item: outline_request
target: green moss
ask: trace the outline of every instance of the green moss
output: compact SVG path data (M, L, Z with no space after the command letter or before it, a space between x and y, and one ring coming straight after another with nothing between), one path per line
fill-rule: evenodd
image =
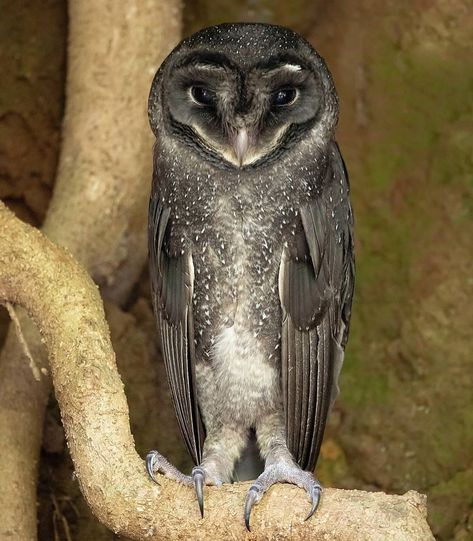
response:
M332 440L327 441L327 438L322 446L321 455L317 464L316 474L323 486L333 486L334 479L349 476L350 467L345 454L341 448Z
M362 331L359 318L354 317L353 322L348 350L347 352L342 374L340 379L341 395L344 403L351 409L368 408L382 404L386 404L390 398L388 375L380 371L371 369L372 362L368 357L368 353L362 338Z
M391 20L370 35L371 47L366 63L368 117L370 121L358 161L347 164L351 174L356 221L357 251L357 281L352 330L343 374L341 399L351 414L350 434L340 436L360 477L389 490L405 490L411 488L428 491L433 503L429 519L440 538L447 538L473 493L472 473L454 474L470 464L473 445L473 397L471 393L471 340L468 336L473 323L471 307L465 301L472 293L470 268L473 206L473 160L471 151L473 71L466 69L470 62L465 48L449 42L428 47L421 39L416 40L412 17L401 13L395 20L397 27L393 29ZM360 432L382 439L391 473L373 472L369 450L357 448Z
M472 166L471 145L466 128L457 130L457 124L468 125L473 113L466 99L473 86L473 72L466 73L464 59L450 55L447 60L416 50L401 50L396 42L383 38L369 64L370 93L374 103L372 137L363 163L356 165L352 173L353 185L363 185L363 194L354 193L367 200L369 206L356 215L357 237L363 242L357 261L357 292L355 316L361 318L363 324L353 329L350 346L351 355L355 358L362 356L366 343L366 335L390 338L399 332L399 317L404 317L411 292L409 285L409 271L414 260L431 247L422 245L423 239L436 224L437 215L431 211L448 195L445 191L451 189L463 191L464 213L449 215L453 222L465 221L472 214ZM394 205L397 198L403 200L398 208Z
M429 522L435 526L434 531L438 536L447 537L453 529L459 518L466 514L468 510L472 508L471 492L473 484L473 470L468 470L460 472L447 482L439 484L430 491L429 498Z

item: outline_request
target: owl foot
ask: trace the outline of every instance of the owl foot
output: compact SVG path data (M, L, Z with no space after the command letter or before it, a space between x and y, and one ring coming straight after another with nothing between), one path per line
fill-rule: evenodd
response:
M201 465L194 467L191 475L197 498L202 519L204 515L204 505L203 488L204 484L209 485L222 486L222 480L213 472L211 467L201 464Z
M190 476L186 475L181 472L157 451L153 450L148 453L146 460L146 466L148 474L153 481L159 484L154 472L162 473L167 477L187 486L193 486L195 491L202 519L204 514L204 505L203 488L204 484L212 484L217 486L221 486L222 482L219 478L212 476L206 471L204 466L197 466L193 468Z
M163 456L154 449L147 454L146 463L147 472L151 479L159 485L159 482L155 476L155 471L164 474L165 476L178 482L189 486L193 484L193 480L191 476L186 475L181 472Z
M250 517L253 506L259 502L267 490L275 483L289 483L294 484L306 490L311 500L311 508L309 513L305 520L308 520L314 513L318 506L322 489L320 483L316 480L311 472L303 471L297 464L286 461L280 461L266 467L262 474L258 477L249 490L246 497L244 511L246 528L250 532Z

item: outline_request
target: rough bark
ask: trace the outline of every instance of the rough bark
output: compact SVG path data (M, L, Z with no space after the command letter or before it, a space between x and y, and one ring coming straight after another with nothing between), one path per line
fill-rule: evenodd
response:
M152 139L147 120L147 99L151 80L161 61L177 42L180 35L180 3L176 1L147 1L135 0L126 2L73 0L69 7L68 75L62 149L54 192L43 228L44 232L57 243L68 247L80 262L84 264L109 298L121 301L138 278L146 258L146 211L150 184Z
M159 64L180 36L180 5L178 1L148 2L134 1L126 2L75 0L69 4L69 38L66 107L61 154L55 192L42 230L57 243L67 246L87 268L108 297L120 302L125 298L139 275L146 257L145 225L151 163L150 159L152 140L147 124L146 102L151 79ZM44 412L50 389L49 377L43 377L39 383L34 380L22 350L11 329L0 359L0 431L2 438L0 457L0 473L3 489L0 493L0 506L2 513L0 536L13 535L15 539L34 539L36 535L36 479ZM35 332L25 316L20 314L23 332L38 364L45 366L46 360Z
M1 204L0 213L0 300L15 303L24 307L37 325L44 339L49 356L51 373L77 478L84 496L97 518L114 531L134 539L218 539L247 537L242 520L242 505L249 483L206 488L206 517L200 521L192 490L162 478L160 487L155 485L147 478L143 462L136 452L129 425L128 408L121 379L118 373L99 291L86 272L66 250L55 245L37 230L19 221ZM371 539L420 540L433 539L426 522L425 498L412 492L399 496L353 491L327 490L316 517L308 522L302 521L308 505L304 492L294 487L278 486L273 488L256 510L253 517L253 539L300 539L367 540Z

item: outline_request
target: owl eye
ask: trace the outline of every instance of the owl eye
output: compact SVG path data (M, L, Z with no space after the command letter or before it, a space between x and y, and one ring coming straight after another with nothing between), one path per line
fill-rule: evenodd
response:
M294 88L282 88L273 93L271 97L271 105L279 107L280 106L284 106L291 105L296 100L297 94L297 90Z
M192 86L190 89L191 96L194 101L195 102L200 105L207 106L214 106L216 97L212 91L205 87L201 86Z

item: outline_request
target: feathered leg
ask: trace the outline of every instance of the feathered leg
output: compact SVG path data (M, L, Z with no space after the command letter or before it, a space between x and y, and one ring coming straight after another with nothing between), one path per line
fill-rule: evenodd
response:
M202 517L204 510L203 484L219 486L223 483L230 481L236 460L238 459L246 443L248 436L247 430L221 425L207 433L203 449L203 458L201 464L194 467L190 476L182 473L165 458L155 450L149 452L146 459L147 472L153 480L158 483L154 472L158 472L185 485L194 486Z
M245 523L248 530L250 530L250 517L253 506L260 501L265 492L275 483L289 483L294 484L306 490L311 500L311 509L306 520L312 516L317 508L320 498L322 487L312 473L302 470L296 462L287 447L286 443L284 421L282 415L273 414L266 417L257 425L256 430L257 439L261 454L265 461L265 468L263 472L256 480L248 491L245 503Z

